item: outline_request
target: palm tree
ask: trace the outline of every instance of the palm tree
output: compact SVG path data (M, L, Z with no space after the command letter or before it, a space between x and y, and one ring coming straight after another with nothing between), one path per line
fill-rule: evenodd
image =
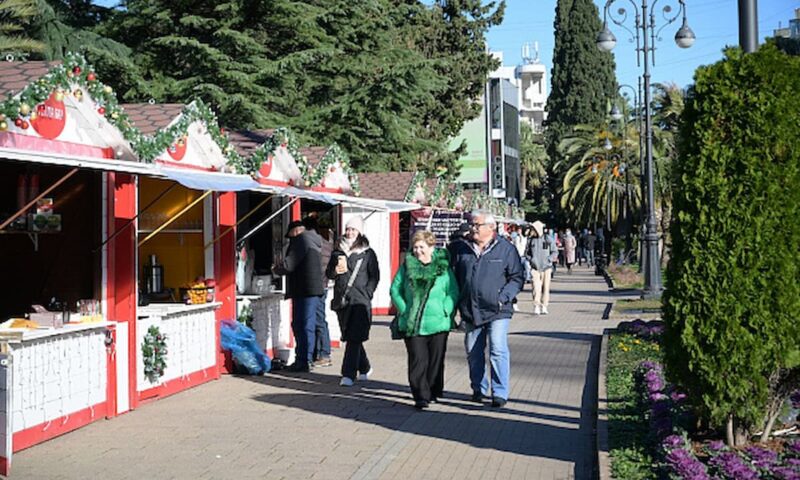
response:
M630 202L631 211L638 209L641 202L641 194L638 171L640 167L636 158L638 154L638 135L634 125L626 125L624 133L616 135L610 131L607 124L593 126L587 125L579 125L559 144L559 152L564 159L557 169L562 172L560 205L567 214L570 222L579 224L602 223L609 229L616 225L625 210L625 201Z
M671 222L672 202L671 181L673 163L677 158L676 140L684 107L685 91L673 83L664 84L657 83L653 85L655 93L653 100L653 151L657 209L661 230L664 235L664 251L671 244L669 234L669 223ZM662 252L662 258L665 263L669 257Z
M1 0L0 5L0 54L19 56L26 53L43 51L44 43L23 36L28 24L38 15L37 0Z
M541 135L534 134L530 125L523 121L520 125L520 161L522 172L522 184L521 189L523 193L529 189L533 190L542 187L547 175L547 167L549 159Z

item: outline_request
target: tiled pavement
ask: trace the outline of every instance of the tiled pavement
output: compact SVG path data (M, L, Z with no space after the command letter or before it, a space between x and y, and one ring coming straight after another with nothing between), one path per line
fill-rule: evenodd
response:
M509 339L512 356L511 401L501 410L468 402L469 391L462 333L451 333L447 355L445 400L422 413L413 409L406 381L404 345L389 339L388 318L376 319L371 339L366 346L375 370L374 379L350 388L338 387L338 364L342 351L334 351L335 366L297 375L273 373L263 377L227 377L156 402L110 421L102 421L14 455L11 479L314 479L453 479L595 479L595 444L593 431L597 389L596 376L600 333L610 324L601 317L612 299L602 278L593 275L588 269L576 267L574 275L559 273L554 280L549 316L533 316L529 289L519 295L521 311L513 318Z

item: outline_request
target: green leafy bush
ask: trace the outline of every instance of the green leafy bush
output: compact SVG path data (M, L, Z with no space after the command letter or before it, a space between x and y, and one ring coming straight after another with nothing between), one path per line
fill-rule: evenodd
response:
M724 60L698 70L684 110L677 162L673 182L675 216L671 228L674 251L666 273L669 287L664 297L664 318L667 326L664 346L670 379L689 389L689 396L712 426L728 426L728 443L739 443L747 433L763 427L773 404L789 382L797 381L800 298L800 58L789 56L767 43L756 53L744 54L738 49L728 49Z
M658 342L641 338L625 333L617 333L609 336L608 361L606 379L608 402L609 442L612 474L614 478L633 480L657 478L653 465L657 463L653 454L654 450L649 443L649 423L645 416L645 409L637 403L638 393L635 389L633 374L635 367L644 360L661 361L661 351Z

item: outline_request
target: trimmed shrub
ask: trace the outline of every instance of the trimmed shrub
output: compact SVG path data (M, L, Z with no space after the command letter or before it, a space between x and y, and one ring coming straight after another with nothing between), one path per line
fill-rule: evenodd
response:
M668 291L664 294L665 350L669 378L689 390L689 396L712 426L728 426L728 443L739 443L745 433L764 427L770 406L786 389L785 382L796 382L800 336L800 59L781 52L769 43L753 54L744 54L738 49L727 49L723 61L698 69L686 102L673 184L675 214L671 228L674 249L667 271ZM735 442L733 431L740 433Z

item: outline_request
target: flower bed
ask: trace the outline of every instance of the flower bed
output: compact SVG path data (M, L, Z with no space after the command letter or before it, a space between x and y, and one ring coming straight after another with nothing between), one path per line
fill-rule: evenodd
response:
M609 398L609 439L612 474L615 478L629 479L744 480L755 479L800 480L800 439L771 442L768 448L762 445L752 445L742 449L728 449L721 440L705 443L693 442L686 433L691 422L690 412L686 402L686 395L665 380L661 360L660 337L663 330L663 323L635 321L620 324L619 332L610 336L608 354L607 389ZM800 391L791 396L795 408L800 407Z

